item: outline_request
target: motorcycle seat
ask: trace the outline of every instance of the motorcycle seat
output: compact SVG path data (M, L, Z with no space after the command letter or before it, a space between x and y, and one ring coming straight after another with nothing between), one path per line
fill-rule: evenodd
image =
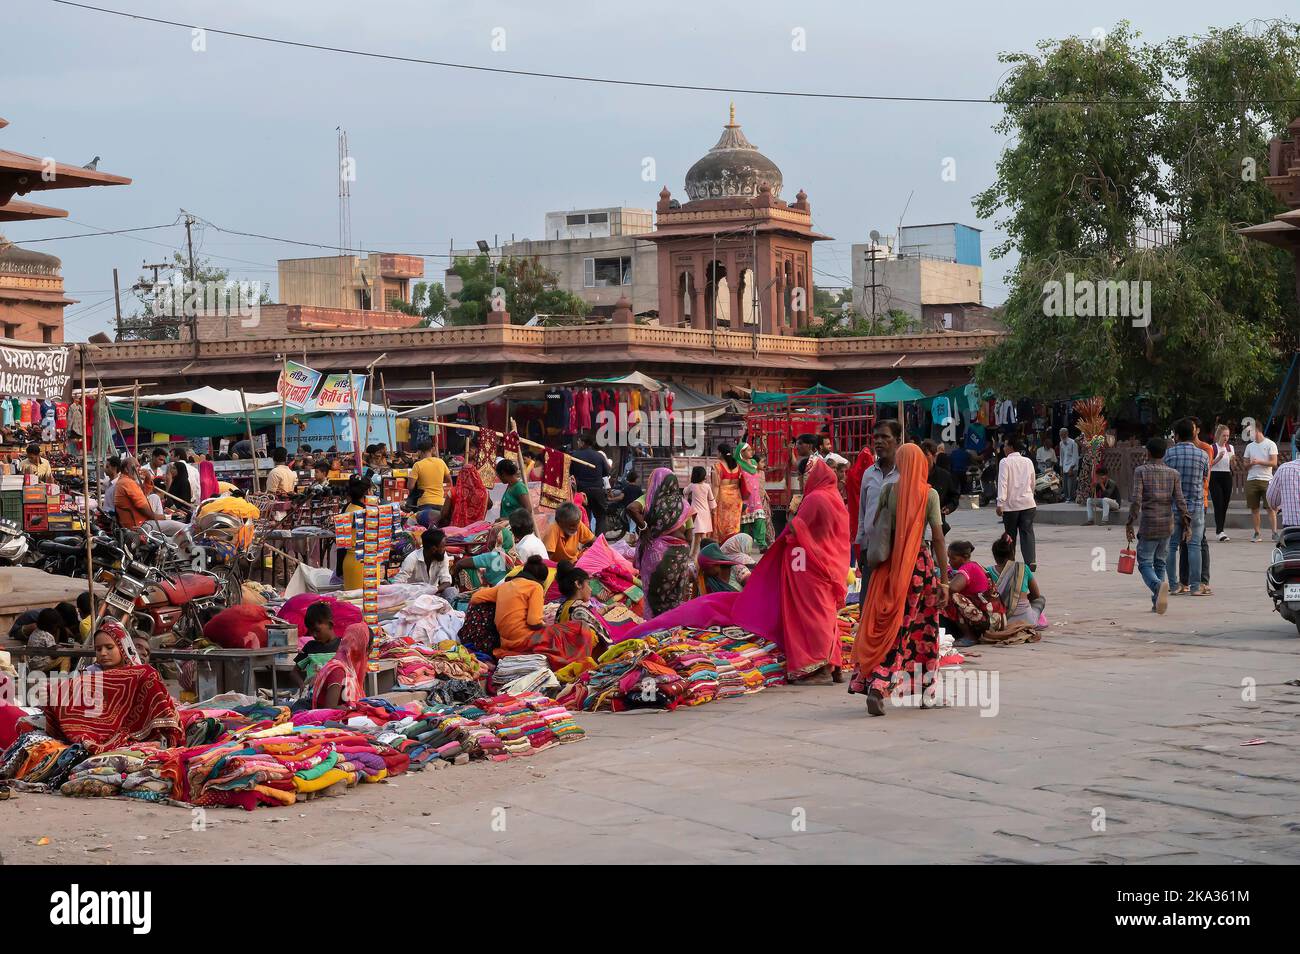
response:
M53 555L68 556L80 554L84 554L85 550L84 542L78 543L68 543L58 539L38 541L37 552L46 555Z
M1300 554L1300 526L1295 527L1286 527L1281 530L1276 547L1289 555L1293 552Z
M217 591L217 581L210 577L203 574L181 574L176 581L163 580L160 585L169 600L174 604L182 604L191 600L212 595Z

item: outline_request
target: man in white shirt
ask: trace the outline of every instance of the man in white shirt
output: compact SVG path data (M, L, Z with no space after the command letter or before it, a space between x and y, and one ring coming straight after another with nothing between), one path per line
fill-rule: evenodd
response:
M445 549L445 532L439 528L432 528L424 531L421 541L421 549L413 552L405 558L397 574L391 579L391 583L407 583L431 585L443 599L451 600L458 594L451 577L450 562Z
M544 560L550 559L546 546L536 533L532 514L520 508L511 512L508 519L511 533L515 541L514 552L520 563L524 563L533 555L539 556Z
M1077 487L1079 460L1079 447L1077 441L1070 437L1068 428L1063 427L1059 429L1057 453L1064 482L1065 501L1074 501Z
M897 483L898 473L894 459L902 433L899 421L889 419L878 421L873 432L873 451L876 461L864 472L860 487L858 532L855 540L858 550L857 566L862 580L862 592L865 594L871 571L867 565L866 554L871 543L881 491L886 484Z
M1267 491L1278 461L1278 447L1256 424L1252 440L1246 444L1242 454L1243 461L1250 465L1246 482L1246 502L1252 514L1253 534L1251 542L1259 542L1261 538L1260 529L1260 506L1262 502L1268 510L1272 526L1272 540L1278 540L1278 513L1268 504Z
M1036 509L1034 490L1036 475L1034 464L1022 455L1024 441L1018 433L1007 436L1006 444L1011 449L999 464L997 484L996 513L1003 518L1005 531L1014 545L1019 541L1022 558L1032 571L1036 571L1036 547L1033 525Z
M297 473L287 465L288 455L287 450L282 447L276 447L271 454L274 465L267 478L266 488L268 493L277 494L293 494L298 480Z
M99 507L111 516L116 513L115 498L116 481L120 471L119 459L111 455L104 463L104 474L100 482L100 488Z

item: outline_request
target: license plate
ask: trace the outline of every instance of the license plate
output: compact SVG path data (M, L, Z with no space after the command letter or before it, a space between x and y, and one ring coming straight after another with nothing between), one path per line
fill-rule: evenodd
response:
M1293 602L1300 602L1300 583L1289 583L1284 585L1283 592L1283 601L1288 603Z

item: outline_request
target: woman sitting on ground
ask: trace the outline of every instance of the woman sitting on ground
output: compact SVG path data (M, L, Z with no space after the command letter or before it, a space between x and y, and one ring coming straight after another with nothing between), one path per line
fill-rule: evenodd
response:
M471 606L484 603L495 603L494 623L500 642L493 653L498 658L514 655L541 654L546 657L551 668L555 670L590 657L598 638L590 627L577 622L560 622L547 626L544 621L544 586L550 574L546 562L535 555L526 561L518 574L495 587L480 588L472 595Z
M127 666L143 664L136 642L127 632L124 626L116 620L109 618L100 621L99 625L93 636L92 647L95 653L94 663L86 668L85 672L105 672Z
M367 675L370 631L365 623L356 623L347 628L338 643L338 649L333 658L324 664L317 673L312 684L312 707L316 709L333 709L350 707L365 697L365 680Z
M1045 602L1035 575L1025 564L1014 559L1015 545L1008 535L1004 534L991 546L994 564L986 568L994 589L1006 610L1006 631L1026 628L1038 629Z
M556 570L556 584L564 599L557 613L556 620L561 623L576 622L591 628L598 640L592 656L602 654L612 644L604 620L590 606L592 592L589 573L568 561L561 561Z
M956 633L955 645L959 647L973 646L980 641L980 635L990 630L1000 630L1005 627L1006 617L1001 604L992 590L989 578L983 567L971 559L974 547L969 541L956 540L948 544L948 557L951 570L950 585L950 602L941 612L941 621L945 627Z

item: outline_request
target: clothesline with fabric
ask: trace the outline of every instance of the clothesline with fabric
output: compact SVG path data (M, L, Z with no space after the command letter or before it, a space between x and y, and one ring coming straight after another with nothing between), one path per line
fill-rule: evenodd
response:
M428 420L429 425L454 429L460 429L479 432L485 429L475 425L450 422L443 422ZM542 444L520 437L519 443L545 450L555 450ZM563 455L571 461L594 469L595 465L567 454Z

